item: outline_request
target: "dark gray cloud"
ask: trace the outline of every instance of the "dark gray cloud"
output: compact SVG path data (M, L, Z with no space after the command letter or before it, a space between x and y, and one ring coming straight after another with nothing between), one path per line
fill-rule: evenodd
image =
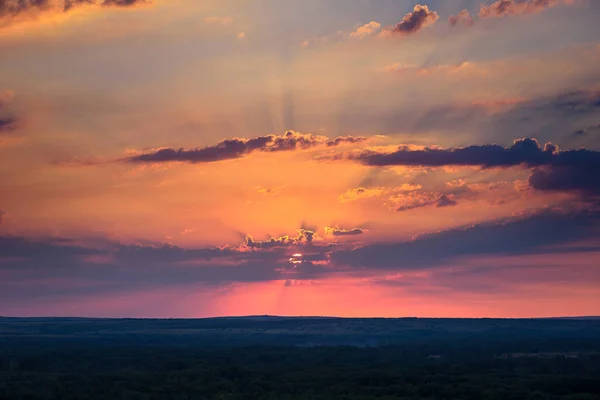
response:
M53 238L31 238L0 235L0 309L7 313L11 307L39 301L49 304L60 299L80 298L193 286L224 286L234 283L264 282L285 279L314 279L329 272L326 263L331 246L322 246L309 242L314 235L310 232L302 232L301 262L292 264L289 258L298 250L287 247L253 247L241 246L221 248L186 248L165 244L124 244L100 238L83 239Z
M475 145L462 148L442 149L429 147L422 149L415 149L408 146L400 146L397 151L390 153L382 153L371 151L366 151L358 155L350 156L354 160L370 166L388 166L392 165L437 167L444 166L479 166L487 168L516 166L522 164L530 166L547 165L555 163L559 164L573 160L572 153L581 151L570 151L559 153L554 145L548 144L542 149L536 139L525 138L515 140L512 146L507 148L497 145ZM583 153L581 157L589 162L600 163L600 153L589 151L585 151L593 154L591 156Z
M128 7L143 4L147 4L151 2L150 0L0 0L0 18L8 16L12 17L32 11L45 11L57 7L65 12L69 11L74 7L81 5L95 5L107 7Z
M122 8L131 7L139 5L152 3L150 0L0 0L0 22L4 22L5 25L12 20L23 15L28 16L34 16L39 13L46 12L55 11L67 13L77 6L90 5L94 6Z
M478 224L470 227L453 229L421 236L411 241L399 243L387 243L373 244L351 250L340 250L332 252L330 256L333 263L353 268L361 268L395 270L405 270L439 266L447 261L463 257L479 255L507 255L540 254L575 251L574 248L560 247L560 245L596 238L600 213L595 211L566 213L555 211L544 211L529 216ZM598 246L588 248L581 248L580 251L599 251Z
M600 125L593 125L583 129L578 129L571 133L571 136L577 138L589 136L590 134L600 132Z
M10 131L14 129L15 129L16 123L17 122L15 118L11 117L3 117L5 118L0 117L0 133Z
M440 208L447 207L456 206L457 204L457 202L446 195L442 195L438 200L437 204L436 202L436 207Z
M236 138L225 140L215 145L197 149L161 149L157 151L138 155L128 158L127 162L149 163L170 162L208 163L239 158L254 152L275 152L307 149L318 146L336 146L347 143L356 143L366 140L365 138L348 136L330 139L326 137L312 134L305 134L289 131L280 136L268 135L250 139L240 139Z
M535 169L531 174L529 178L529 182L530 186L538 190L555 191L580 191L586 194L597 196L600 195L600 168L596 165L576 165L572 166L559 166L543 167Z
M437 13L429 9L427 5L423 5L417 4L414 8L412 12L406 14L400 22L393 28L393 32L396 33L407 35L413 34L437 21L439 17Z
M0 287L0 303L8 304L18 298L80 294L91 295L102 293L123 292L193 284L215 285L233 282L252 282L282 279L280 268L288 266L289 251L285 249L272 249L268 251L243 252L233 248L210 248L188 249L170 245L128 245L106 241L102 243L83 243L79 240L48 238L34 239L22 237L0 236L0 273L3 277Z
M365 230L360 228L346 229L339 228L325 227L325 233L326 235L330 235L335 237L352 236L362 235L365 231Z
M530 177L530 185L534 188L540 190L554 190L577 191L595 195L600 194L600 152L584 149L560 151L556 145L548 143L543 147L533 138L516 139L511 147L504 147L497 145L477 145L460 148L445 149L433 148L415 149L408 146L400 146L397 151L390 153L382 153L371 151L366 151L357 155L350 155L349 158L369 166L388 166L392 165L437 167L446 166L479 166L483 168L503 168L517 166L522 166L535 169Z
M150 3L150 0L103 0L98 3L102 6L109 7L129 7L137 5ZM90 1L88 0L79 0L85 2Z
M341 136L327 141L326 144L328 147L339 146L337 145L347 144L351 144L363 142L367 139L363 137L349 136Z

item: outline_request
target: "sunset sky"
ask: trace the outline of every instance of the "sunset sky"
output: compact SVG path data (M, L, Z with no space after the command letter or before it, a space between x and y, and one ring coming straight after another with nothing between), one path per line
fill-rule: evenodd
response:
M362 316L508 317L600 315L600 0L429 0L425 3L399 0L0 0L0 316L193 317L260 314Z

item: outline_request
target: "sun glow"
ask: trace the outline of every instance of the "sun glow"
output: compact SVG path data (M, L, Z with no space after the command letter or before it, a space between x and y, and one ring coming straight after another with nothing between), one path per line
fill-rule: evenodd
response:
M301 264L303 261L303 255L299 253L295 253L297 254L293 254L291 258L289 260L290 264L297 265L297 264Z

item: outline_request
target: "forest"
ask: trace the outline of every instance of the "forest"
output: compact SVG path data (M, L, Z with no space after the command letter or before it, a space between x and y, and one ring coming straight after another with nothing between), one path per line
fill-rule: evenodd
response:
M254 318L183 320L0 319L0 400L27 399L355 399L496 399L501 400L552 399L587 400L600 399L600 320L473 320L286 318Z

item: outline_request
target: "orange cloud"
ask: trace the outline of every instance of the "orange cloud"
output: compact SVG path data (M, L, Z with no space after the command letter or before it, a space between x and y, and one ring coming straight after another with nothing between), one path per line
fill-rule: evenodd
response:
M448 21L451 26L455 26L461 24L461 25L470 26L474 25L475 22L468 10L462 10L462 11L455 15L450 16L448 20Z
M351 189L339 196L339 200L341 203L376 197L380 196L384 191L384 188L368 188L358 187L360 188Z
M352 37L362 39L366 37L371 36L378 32L381 28L381 24L375 21L372 21L359 27L348 36Z

